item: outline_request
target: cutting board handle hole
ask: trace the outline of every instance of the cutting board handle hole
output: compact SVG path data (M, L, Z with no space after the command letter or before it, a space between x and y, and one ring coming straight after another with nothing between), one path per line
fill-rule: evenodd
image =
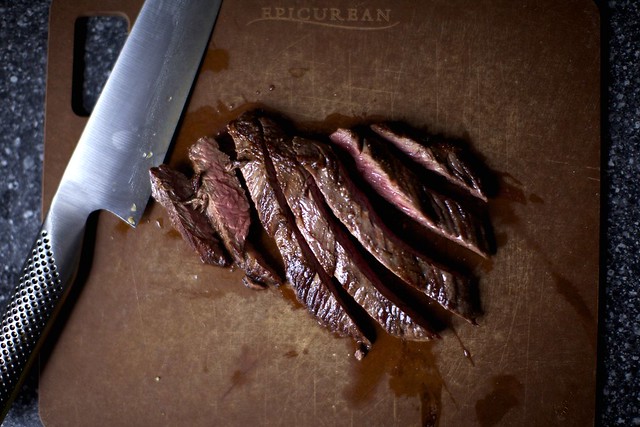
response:
M125 17L118 15L96 15L94 16L83 16L76 19L74 27L74 38L71 105L73 112L77 115L83 117L89 116L124 44L129 31L129 22Z

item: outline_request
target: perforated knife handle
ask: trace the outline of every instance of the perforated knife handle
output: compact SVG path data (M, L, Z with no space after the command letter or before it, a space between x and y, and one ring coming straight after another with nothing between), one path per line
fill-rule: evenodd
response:
M42 227L25 263L20 281L10 297L3 314L0 330L0 422L4 419L27 374L30 367L37 358L37 354L64 299L66 292L76 275L86 223L86 215L82 218L77 215L59 215L52 208Z

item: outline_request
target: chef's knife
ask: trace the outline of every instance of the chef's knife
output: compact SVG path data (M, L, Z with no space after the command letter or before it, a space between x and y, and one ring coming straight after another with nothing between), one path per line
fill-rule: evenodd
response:
M94 211L107 209L134 227L139 221L150 196L149 169L161 163L170 144L204 53L220 8L221 0L146 0L68 164L49 210L27 260L19 283L10 297L3 314L0 335L0 421L4 418L58 311L77 273L87 217Z

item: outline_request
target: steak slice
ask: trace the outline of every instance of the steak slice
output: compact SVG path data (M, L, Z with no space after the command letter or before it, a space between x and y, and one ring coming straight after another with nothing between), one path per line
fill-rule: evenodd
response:
M376 213L367 197L349 177L330 146L310 139L294 138L293 145L297 158L307 171L312 175L326 202L334 214L359 242L383 265L409 285L419 290L446 309L474 323L476 314L475 299L472 293L470 280L442 268L415 251L388 228Z
M319 192L314 196L310 185L314 185L311 177L297 160L289 140L277 139L269 139L267 149L275 168L279 185L293 214L297 226L315 256L327 274L334 276L343 287L360 306L391 335L412 340L427 340L437 337L430 324L423 315L416 310L407 310L414 315L418 323L380 292L380 288L389 295L390 293L378 277L372 276L373 272L369 270L361 270L356 264L356 259L361 260L360 265L366 269L366 263L358 257L358 250L350 243L349 238L336 222L335 218L327 211L321 196L317 199ZM390 296L404 306L395 295ZM377 283L378 287L374 286L372 280ZM370 273L369 278L363 271Z
M427 188L385 145L375 138L361 136L349 129L339 129L330 135L331 141L345 150L353 157L358 170L367 183L385 199L427 229L467 248L487 258L487 244L483 224L459 203L451 198L443 196Z
M354 354L360 360L370 348L372 340L358 325L336 297L329 289L331 280L315 264L309 255L310 251L296 226L282 194L278 189L273 166L265 155L266 145L264 127L254 112L248 112L228 124L228 131L234 142L246 184L261 222L267 233L274 239L283 259L286 278L294 290L298 301L307 308L319 323L341 336L351 336L359 346Z
M371 129L386 140L392 143L400 150L424 168L438 174L457 187L464 190L469 194L487 203L487 197L482 188L481 181L472 168L465 160L459 147L447 142L423 142L405 133L399 132L386 123L370 125Z
M228 266L230 262L217 233L210 224L206 215L192 206L190 202L195 196L191 181L183 174L165 165L161 165L150 169L150 174L153 198L165 208L172 225L181 235L186 242L197 252L204 263L220 266Z
M237 176L229 156L220 150L217 142L212 138L205 137L198 140L189 150L189 158L192 162L197 179L196 202L201 205L214 228L220 236L228 252L234 261L246 274L242 281L247 287L260 288L269 285L279 285L281 281L277 274L258 252L248 238L251 224L250 204Z

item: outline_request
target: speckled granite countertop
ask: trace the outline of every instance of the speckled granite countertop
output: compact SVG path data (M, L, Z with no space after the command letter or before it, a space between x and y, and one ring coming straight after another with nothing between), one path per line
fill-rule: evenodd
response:
M640 383L638 379L640 364L640 261L637 255L640 251L640 240L635 232L640 226L640 187L638 177L640 170L640 42L640 3L631 0L603 2L603 125L602 273L601 282L598 407L597 425L640 425ZM17 280L24 257L39 226L43 144L43 130L49 0L0 0L0 260L0 306L4 303ZM122 33L116 21L88 36L87 51L92 41L104 47L93 58L93 68L86 71L86 102L90 104L104 79L122 40ZM10 426L28 426L41 425L37 412L37 376L32 374L3 425Z

